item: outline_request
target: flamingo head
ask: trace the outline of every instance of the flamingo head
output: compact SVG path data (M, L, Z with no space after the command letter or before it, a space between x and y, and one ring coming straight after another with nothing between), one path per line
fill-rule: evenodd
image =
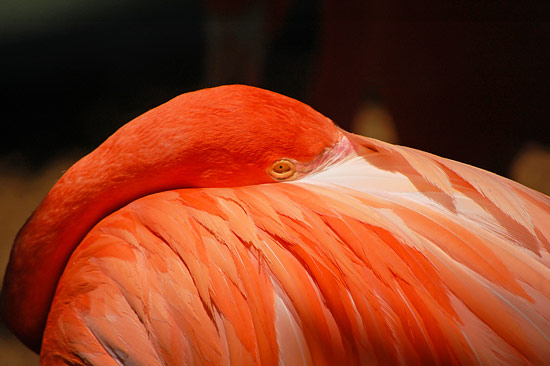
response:
M157 176L159 188L242 186L298 178L315 168L322 160L323 154L329 151L338 141L341 136L339 129L328 119L308 106L293 99L261 89L242 85L232 85L196 91L179 96L137 118L122 128L98 148L98 155L106 157L90 156L97 163L113 165L116 170L123 170L128 174L136 172L135 178L145 177L150 180Z

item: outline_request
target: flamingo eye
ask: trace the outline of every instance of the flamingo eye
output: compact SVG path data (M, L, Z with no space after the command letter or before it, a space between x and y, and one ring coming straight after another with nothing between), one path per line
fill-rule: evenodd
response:
M269 167L268 172L274 179L281 180L286 179L294 176L296 172L295 164L291 161L286 159L281 159L272 164L270 168Z

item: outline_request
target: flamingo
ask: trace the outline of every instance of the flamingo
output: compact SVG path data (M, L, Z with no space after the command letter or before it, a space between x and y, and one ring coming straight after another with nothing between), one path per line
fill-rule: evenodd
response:
M40 353L41 365L340 365L517 365L550 364L550 197L486 171L419 151L348 133L305 104L278 94L250 86L228 85L183 94L129 122L72 167L57 182L20 231L15 240L2 291L1 310L5 323L28 347Z

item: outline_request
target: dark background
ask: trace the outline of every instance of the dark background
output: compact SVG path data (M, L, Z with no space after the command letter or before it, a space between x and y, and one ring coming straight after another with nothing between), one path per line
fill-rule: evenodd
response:
M387 107L396 125L400 143L479 166L506 175L509 163L522 144L529 140L550 144L549 97L550 31L549 5L544 1L419 1L404 6L395 1L246 1L164 1L155 3L142 1L96 2L94 6L78 0L69 6L62 1L56 0L49 10L26 16L24 9L9 16L4 12L4 33L0 39L3 125L0 154L18 154L38 166L56 153L72 146L92 149L125 122L147 110L185 91L226 83L249 83L290 95L310 104L344 127L349 126L361 100L374 99ZM208 31L217 26L218 33Z
M4 218L15 218L9 229L2 229L2 245L7 253L16 230L62 170L56 164L40 190L33 185L38 178L31 172L41 172L53 159L77 148L80 154L90 151L120 126L149 109L183 92L226 83L244 83L263 87L303 100L349 130L358 112L366 105L381 106L395 126L399 143L488 169L502 175L509 175L512 161L526 145L550 146L550 73L550 6L548 1L434 1L422 0L413 2L352 0L299 1L287 0L134 1L80 0L23 1L9 0L0 3L0 81L1 88L0 179ZM544 159L533 170L550 170ZM23 357L20 364L37 362Z

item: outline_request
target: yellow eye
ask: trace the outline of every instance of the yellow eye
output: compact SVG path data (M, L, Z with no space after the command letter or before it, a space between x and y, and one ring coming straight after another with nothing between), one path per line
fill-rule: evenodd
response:
M296 172L295 164L291 161L286 159L282 159L277 161L268 169L268 173L274 178L278 180L286 179L294 176Z
M283 161L276 163L273 167L273 171L276 173L281 174L285 173L291 170L291 167L289 163L284 161Z

